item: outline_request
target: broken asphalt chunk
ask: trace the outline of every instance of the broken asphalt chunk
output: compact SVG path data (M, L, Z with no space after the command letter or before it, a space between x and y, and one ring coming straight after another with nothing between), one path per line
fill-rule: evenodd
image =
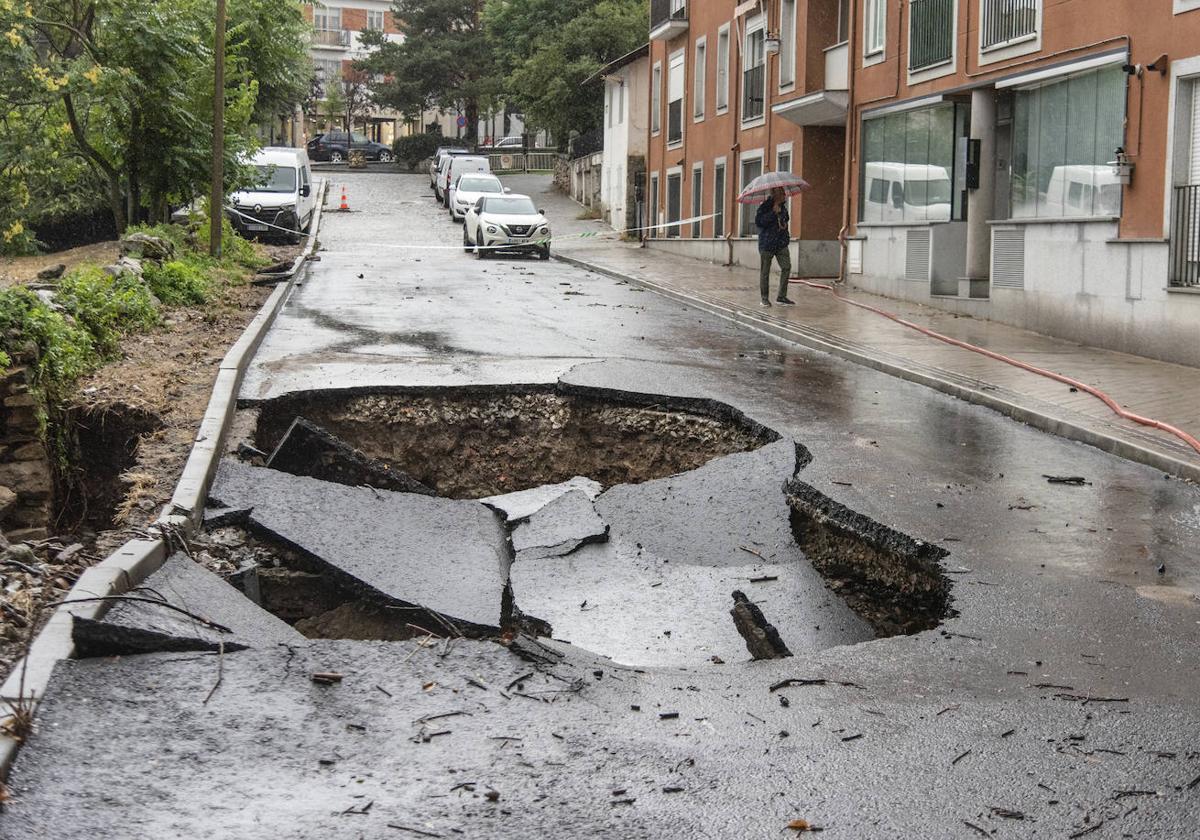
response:
M731 612L736 628L743 638L751 655L754 660L786 658L793 656L775 627L767 621L761 610L740 591L735 590L732 594L734 606Z
M298 476L306 476L349 486L367 486L390 491L435 495L434 491L409 475L378 460L367 456L336 436L301 417L297 417L266 462L266 467Z
M583 491L592 501L602 492L603 486L598 482L582 476L576 476L565 482L550 484L511 493L483 498L481 502L504 513L509 523L513 524L526 520L549 504L563 495L574 490Z
M531 516L527 521L519 523L512 531L513 548L519 558L534 559L567 555L584 544L607 541L609 528L594 509L592 500L583 490L573 489L559 496Z
M510 553L506 530L498 515L480 503L337 484L223 460L210 495L226 505L253 507L248 528L300 551L340 585L376 604L396 611L399 620L430 624L453 634L491 633L502 627L512 612L511 599L506 597Z
M302 635L279 619L254 604L228 583L182 554L175 554L140 587L115 603L100 621L73 617L73 639L78 657L112 656L167 651L230 651L304 640Z

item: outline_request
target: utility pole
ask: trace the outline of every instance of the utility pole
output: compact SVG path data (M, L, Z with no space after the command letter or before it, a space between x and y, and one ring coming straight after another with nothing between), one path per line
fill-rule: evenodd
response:
M226 0L217 0L214 42L214 77L212 177L210 199L210 256L220 258L222 250L223 205L224 199L223 176L224 94L225 22L226 14Z

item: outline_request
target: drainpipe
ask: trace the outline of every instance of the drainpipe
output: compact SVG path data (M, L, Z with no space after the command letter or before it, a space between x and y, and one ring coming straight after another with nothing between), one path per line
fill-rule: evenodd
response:
M855 83L857 56L855 46L859 41L856 31L858 3L851 2L849 7L848 16L848 27L847 86L848 104L844 158L843 188L844 194L842 226L838 236L840 246L839 283L844 285L848 279L848 244L847 237L851 223L852 203L851 179L858 122L855 98Z
M731 43L730 58L730 70L737 69L740 78L736 84L731 78L732 73L727 72L726 86L730 90L733 139L730 148L730 162L726 171L728 197L726 201L726 240L728 256L725 266L730 268L734 263L734 235L733 226L738 222L728 210L737 207L736 199L738 192L737 186L740 175L740 164L738 158L740 147L739 137L740 115L740 99L741 49L744 38L742 24L742 18L738 16L731 31L731 41L736 33L736 51Z

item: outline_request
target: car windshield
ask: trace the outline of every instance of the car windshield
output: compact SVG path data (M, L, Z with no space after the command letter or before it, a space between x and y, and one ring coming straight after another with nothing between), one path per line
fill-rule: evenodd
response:
M486 200L484 211L494 213L512 215L533 215L537 213L536 209L532 201L527 197L494 197Z
M458 187L458 191L484 193L502 193L502 188L501 184L497 178L469 177L464 176L459 182Z
M292 167L287 167L268 165L256 165L255 168L259 177L254 189L259 192L288 193L295 191L296 181L296 169Z

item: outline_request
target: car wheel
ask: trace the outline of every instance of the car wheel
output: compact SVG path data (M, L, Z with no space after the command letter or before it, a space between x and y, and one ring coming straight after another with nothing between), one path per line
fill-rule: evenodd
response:
M393 159L393 155L390 151L386 150L382 150L379 154L378 161L385 163L390 163Z
M488 259L491 255L490 250L486 246L486 244L482 244L476 247L476 252L479 259Z
M464 224L463 237L463 247L465 252L469 253L474 250L473 245L470 239L465 225Z
M550 250L549 246L546 246L538 251L538 256L540 260L545 261L550 259Z
M330 153L330 162L335 163L339 163L343 162L344 158L343 153L339 150L332 150Z

